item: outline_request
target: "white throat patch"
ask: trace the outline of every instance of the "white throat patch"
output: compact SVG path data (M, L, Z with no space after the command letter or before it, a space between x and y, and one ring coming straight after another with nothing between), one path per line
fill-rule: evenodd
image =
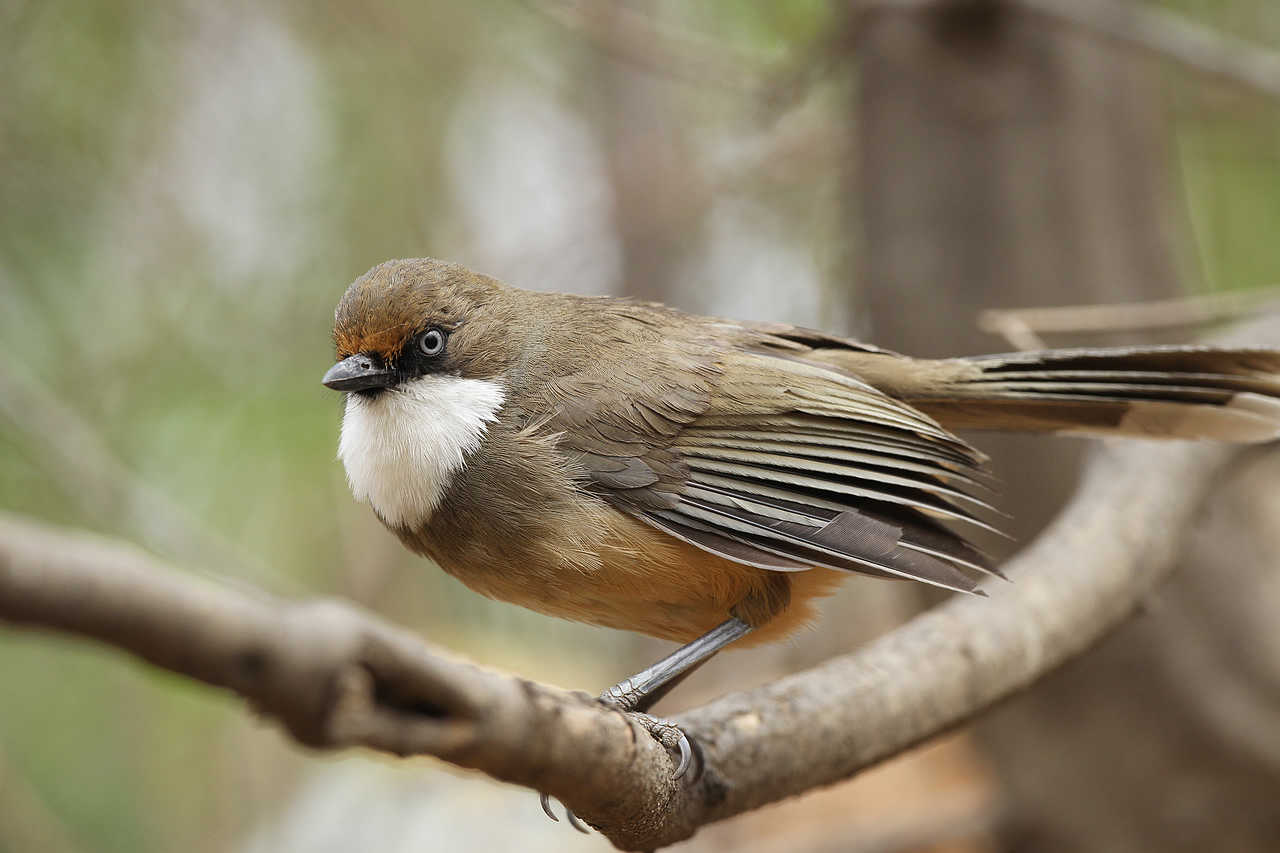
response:
M353 494L359 500L367 500L388 524L415 527L427 522L440 503L454 474L464 465L466 456L477 449L505 399L505 391L499 382L448 376L430 375L411 380L371 398L349 393L342 425L338 456L345 468Z

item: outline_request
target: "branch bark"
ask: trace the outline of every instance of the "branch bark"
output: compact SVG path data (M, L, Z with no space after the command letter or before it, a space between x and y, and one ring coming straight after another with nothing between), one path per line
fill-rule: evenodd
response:
M636 725L582 695L483 670L440 652L412 634L338 602L290 603L183 574L130 547L0 516L0 621L94 637L154 664L240 694L262 713L277 718L297 741L317 749L362 746L402 755L426 754L558 797L622 849L649 850L687 838L703 825L842 779L960 723L1091 645L1131 612L1169 569L1182 531L1234 450L1208 445L1141 445L1096 453L1083 487L1056 524L1005 569L1017 583L995 587L990 598L956 598L859 651L752 691L730 695L677 718L700 745L701 767L693 782L675 783L669 757Z

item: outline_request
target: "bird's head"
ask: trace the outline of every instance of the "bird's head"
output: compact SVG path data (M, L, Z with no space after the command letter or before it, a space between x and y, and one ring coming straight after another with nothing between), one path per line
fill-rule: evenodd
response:
M351 284L341 299L335 313L334 339L338 360L325 375L322 382L331 389L375 397L385 391L400 389L422 377L449 376L466 379L498 380L514 361L513 336L504 331L513 321L515 292L494 280L460 266L431 259L391 260L375 267Z

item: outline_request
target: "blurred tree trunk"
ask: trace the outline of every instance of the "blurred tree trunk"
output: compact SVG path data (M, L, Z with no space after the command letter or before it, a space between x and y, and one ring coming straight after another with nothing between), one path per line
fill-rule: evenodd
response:
M1107 45L1052 28L1040 18L1022 15L997 3L940 4L935 12L875 12L859 46L858 128L861 185L853 195L862 225L864 299L874 342L920 356L971 354L1009 348L1007 344L977 330L975 313L982 308L1141 300L1179 293L1165 226L1167 169L1156 92L1132 62ZM1079 459L1079 443L1057 441L1048 460L1043 439L1018 438L996 442L1008 505L1017 507L1019 538L1041 527L1070 491Z
M685 131L687 125L672 98L673 82L611 57L602 56L600 71L603 85L597 87L603 99L600 111L615 221L622 253L621 293L638 298L663 302L679 307L684 303L677 282L680 268L696 241L691 238L705 212L704 177L699 170ZM626 27L627 17L652 5L646 2L601 8L611 27Z
M862 295L874 342L915 355L937 356L1008 348L975 328L978 308L1126 301L1165 297L1180 292L1171 238L1174 208L1159 91L1140 62L1115 46L1057 27L998 2L954 2L927 9L869 12L859 39L856 135L860 145L859 186L850 189L851 219L861 230ZM1161 620L1158 615L1144 619L980 724L977 731L1004 782L1024 850L1271 850L1277 837L1276 768L1262 767L1247 751L1225 749L1219 732L1186 706L1185 669L1168 665L1190 642L1184 620ZM1082 445L1058 439L978 437L1004 481L1005 507L1016 509L1015 531L1023 541L1050 518L1073 486ZM1184 578L1165 593L1190 612L1200 612L1202 630L1221 633Z

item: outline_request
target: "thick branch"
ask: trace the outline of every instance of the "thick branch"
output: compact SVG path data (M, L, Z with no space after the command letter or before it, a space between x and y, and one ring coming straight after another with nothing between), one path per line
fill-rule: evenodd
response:
M589 806L584 812L631 826L651 826L661 821L662 808L674 788L669 757L638 727L628 731L628 719L597 704L592 698L486 671L449 657L412 634L347 605L332 601L290 603L182 573L131 547L80 534L70 534L0 514L0 621L88 636L130 652L155 665L237 692L263 713L279 719L294 738L310 747L333 748L359 745L403 755L429 754Z
M676 785L668 756L637 727L585 697L479 669L440 653L411 634L337 602L290 604L176 572L132 548L56 531L12 518L0 518L0 620L94 637L164 667L237 692L307 745L324 748L360 745L401 754L429 754L555 795L625 849L651 849L690 836L699 826L842 779L970 717L1086 648L1131 612L1168 569L1181 536L1213 479L1235 451L1208 445L1168 444L1104 450L1095 457L1081 492L1051 530L1006 568L1016 583L996 586L990 599L956 598L862 650L753 691L731 695L679 718L702 748L703 768L695 782Z

